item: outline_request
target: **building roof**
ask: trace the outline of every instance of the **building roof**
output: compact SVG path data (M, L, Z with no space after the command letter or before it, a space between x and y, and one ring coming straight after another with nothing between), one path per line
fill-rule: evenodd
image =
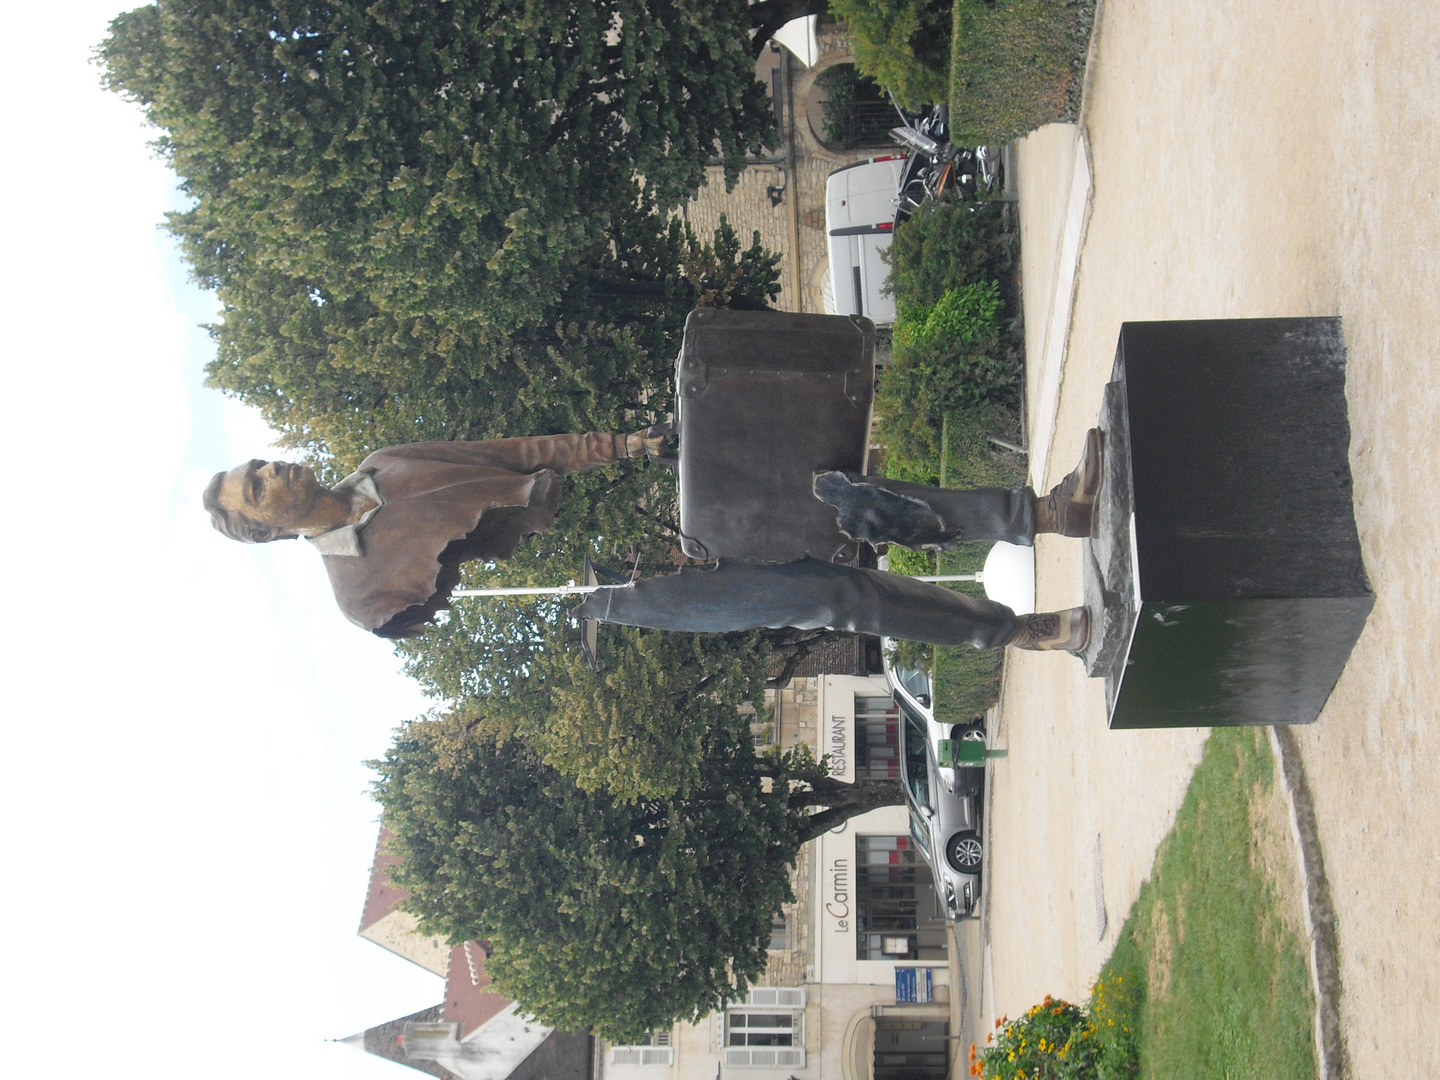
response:
M381 827L359 930L360 935L447 978L442 1003L342 1040L365 1051L444 1080L589 1080L593 1043L589 1035L556 1032L519 1016L511 999L490 989L491 979L485 968L487 950L476 941L453 947L416 932L416 918L396 908L410 894L390 881L389 871L400 863L386 848L393 833ZM409 1056L403 1044L406 1023L457 1024L455 1051L437 1054L449 1064Z
M490 978L484 969L486 952L478 943L468 942L452 949L443 1007L443 1020L460 1024L459 1037L463 1040L511 1004L511 999L489 990Z
M406 1022L432 1022L442 1019L442 1006L437 1005L366 1030L340 1041L369 1053L436 1077L442 1080L452 1080L452 1074L438 1063L431 1061L420 1061L409 1058L403 1049L403 1029Z
M359 930L359 935L443 978L447 976L451 948L442 938L419 933L417 917L397 909L398 905L411 895L391 882L390 871L400 863L388 850L388 843L394 834L382 826L379 832Z
M389 870L399 865L399 860L388 851L388 841L394 836L393 832L382 825L378 835L366 899L360 922L359 932L363 935L364 931L391 913L399 902L409 897L409 893L393 884L389 877Z

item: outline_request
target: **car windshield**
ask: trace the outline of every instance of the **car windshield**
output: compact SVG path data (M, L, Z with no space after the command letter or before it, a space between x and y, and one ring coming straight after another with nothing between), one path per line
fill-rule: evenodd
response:
M930 678L923 670L910 668L895 668L893 674L899 683L910 695L923 704L929 705L930 699Z
M918 718L902 702L902 713L904 717L904 756L903 760L905 783L916 804L922 808L931 808L926 734L923 721Z

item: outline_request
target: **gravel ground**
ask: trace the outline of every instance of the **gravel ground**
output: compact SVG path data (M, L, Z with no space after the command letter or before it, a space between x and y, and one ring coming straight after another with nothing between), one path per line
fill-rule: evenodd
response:
M1440 783L1440 725L1436 722L1440 636L1427 611L1440 573L1440 547L1423 493L1439 449L1440 385L1433 358L1440 340L1440 6L1433 3L1153 2L1103 0L1082 123L1091 151L1093 199L1081 257L1048 478L1068 471L1094 418L1124 320L1325 315L1344 317L1357 519L1377 604L1349 665L1317 724L1294 731L1309 777L1338 926L1342 1027L1357 1074L1382 1061L1385 1075L1440 1074L1440 1044L1424 1017L1440 995ZM1109 733L1100 691L1069 658L1019 655L1008 664L997 740L1011 755L995 763L986 933L993 949L994 993L983 1012L1014 1015L1047 993L1084 997L1172 821L1206 734L1202 731ZM1075 129L1051 128L1018 147L1028 328L1040 326L1053 272ZM1037 547L1038 602L1042 610L1079 601L1079 544L1045 537Z

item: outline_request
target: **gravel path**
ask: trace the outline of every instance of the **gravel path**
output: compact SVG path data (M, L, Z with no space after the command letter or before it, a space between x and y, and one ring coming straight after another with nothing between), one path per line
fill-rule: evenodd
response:
M1440 205L1440 6L1433 3L1175 2L1104 0L1084 111L1094 186L1047 472L1052 479L1068 471L1095 416L1122 320L1341 314L1345 322L1357 518L1377 606L1321 720L1293 733L1309 779L1338 929L1342 1032L1358 1074L1379 1061L1386 1075L1440 1075L1440 1043L1426 1014L1440 995L1440 725L1440 634L1429 610L1440 574L1440 541L1424 495L1440 446ZM1171 822L1203 743L1204 731L1109 733L1098 688L1064 657L1018 656L1008 665L998 734L1011 756L995 764L987 928L994 955L994 993L986 1012L1015 1014L1047 993L1084 996ZM1065 129L1048 129L1019 147L1022 225L1037 233L1024 273L1053 277L1055 242L1043 243L1060 194L1026 199L1026 174L1064 173ZM1038 602L1043 610L1079 600L1079 546L1044 537L1037 549ZM1050 287L1026 278L1027 302ZM1031 331L1044 315L1026 308Z

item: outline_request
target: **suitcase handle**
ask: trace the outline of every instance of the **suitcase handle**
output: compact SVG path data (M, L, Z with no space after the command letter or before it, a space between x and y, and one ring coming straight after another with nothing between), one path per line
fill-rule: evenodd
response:
M680 367L677 380L678 396L683 399L698 397L707 387L712 376L718 379L733 375L754 375L758 373L774 379L813 382L842 382L842 394L859 411L868 407L872 390L873 372L865 367L856 366L840 371L779 370L737 366L711 367L700 361L687 357Z

